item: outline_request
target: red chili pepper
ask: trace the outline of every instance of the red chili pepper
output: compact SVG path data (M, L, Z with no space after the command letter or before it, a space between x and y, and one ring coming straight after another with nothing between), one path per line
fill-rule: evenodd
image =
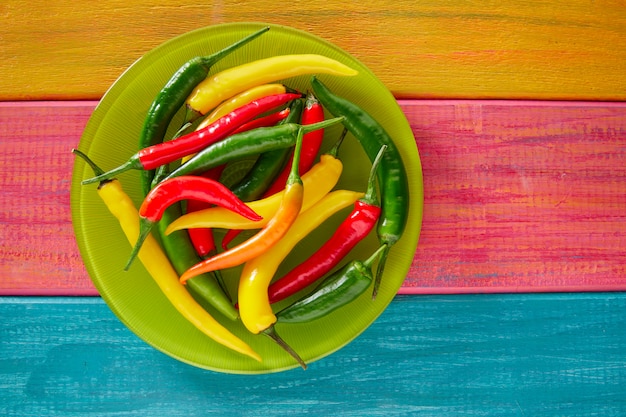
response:
M276 125L280 121L285 119L290 113L290 109L288 106L287 108L253 120L244 124L231 133L234 134L250 130L261 127L268 127Z
M257 221L263 219L259 215L236 196L224 185L214 180L199 176L180 176L165 180L153 188L147 195L139 209L140 225L139 237L124 270L128 269L154 224L159 221L168 207L173 204L182 200L199 200L224 207L250 220Z
M270 303L275 303L302 290L315 282L333 269L361 240L367 236L374 227L381 213L381 209L376 192L376 169L384 151L385 147L383 147L372 165L365 196L355 202L353 210L332 235L316 252L285 275L270 285L268 291Z
M324 135L324 130L320 129L315 131L307 133L304 137L301 158L300 156L299 169L300 175L306 173L311 167L315 161L322 143ZM323 108L314 95L310 92L307 97L304 110L303 109L301 125L313 124L324 120L325 117ZM265 193L264 197L280 192L285 186L288 177L293 156L293 154L282 172L279 174L274 182Z
M204 128L179 137L175 139L144 148L130 157L128 161L118 167L92 178L83 181L82 184L87 184L109 179L121 173L132 169L151 170L163 165L176 161L188 155L195 153L216 142L226 137L243 124L252 120L264 113L295 99L303 96L297 93L283 93L264 97L253 101L222 117Z

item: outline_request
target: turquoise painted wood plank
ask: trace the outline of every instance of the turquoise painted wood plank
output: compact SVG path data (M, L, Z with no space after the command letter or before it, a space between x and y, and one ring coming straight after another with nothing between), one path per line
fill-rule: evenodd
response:
M626 293L583 293L579 294L515 294L398 296L386 311L366 332L345 348L320 361L311 364L309 369L259 376L227 375L193 368L152 349L126 329L99 298L28 298L0 297L0 416L176 416L217 415L240 416L332 415L339 416L623 416L626 412Z

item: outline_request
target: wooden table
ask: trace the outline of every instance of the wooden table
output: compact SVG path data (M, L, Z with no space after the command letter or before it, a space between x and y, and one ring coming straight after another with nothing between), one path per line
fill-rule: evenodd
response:
M621 2L602 1L470 2L429 1L288 3L260 1L255 3L133 2L112 1L86 8L66 0L48 2L7 0L0 8L4 20L0 33L0 216L0 416L74 415L326 415L369 415L618 416L626 414L626 223L626 75L626 10ZM344 48L370 67L396 96L413 129L423 166L425 202L422 232L414 261L400 293L381 317L351 345L303 370L257 376L226 375L187 366L149 347L122 324L99 297L86 272L74 240L69 202L72 159L69 150L77 144L90 114L107 87L138 57L170 38L207 25L238 21L262 21L304 29Z

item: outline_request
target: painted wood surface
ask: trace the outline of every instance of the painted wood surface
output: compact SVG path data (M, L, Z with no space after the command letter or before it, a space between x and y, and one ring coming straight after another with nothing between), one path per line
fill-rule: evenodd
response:
M512 0L481 2L462 0L398 0L391 3L383 0L357 1L329 0L322 2L300 1L190 1L146 0L132 1L114 0L78 6L74 0L42 1L4 0L0 6L2 21L0 28L0 100L99 99L111 83L135 60L161 43L194 29L227 22L256 21L287 25L319 36L350 52L375 72L395 95L406 98L510 98L626 100L623 65L626 60L626 9L623 2L610 0L530 1Z
M309 366L305 372L300 369L275 374L248 376L214 373L185 365L148 346L125 328L99 298L0 298L0 399L0 415L9 417L48 416L201 416L212 415L247 416L333 415L342 416L587 416L617 417L626 414L626 293L586 294L399 296L370 328L345 348Z
M529 102L509 101L412 101L399 101L413 129L423 166L425 193L424 218L420 242L411 268L402 288L401 293L494 292L527 291L593 291L626 290L626 104L612 103ZM95 295L95 290L87 275L75 243L69 206L69 188L73 160L70 149L78 144L82 130L95 106L96 102L25 102L21 103L0 103L0 162L4 168L0 175L0 294L65 295Z

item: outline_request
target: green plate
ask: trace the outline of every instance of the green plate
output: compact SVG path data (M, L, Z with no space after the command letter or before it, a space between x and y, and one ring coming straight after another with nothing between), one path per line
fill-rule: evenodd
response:
M105 302L124 324L151 346L181 361L198 367L226 373L266 373L287 370L298 366L292 358L266 336L249 334L239 321L231 321L214 312L215 317L252 346L264 358L261 363L223 347L206 337L185 320L169 303L140 263L136 262L128 272L122 271L131 249L119 226L97 195L95 185L81 185L81 180L92 177L91 168L76 158L71 187L71 203L73 222L79 248L89 274ZM364 107L389 131L400 150L409 176L410 212L405 234L390 252L378 297L373 301L369 291L353 303L325 318L306 324L278 324L276 331L309 363L324 357L346 345L367 328L385 309L401 286L411 264L417 244L422 220L423 194L421 165L413 134L405 117L391 93L361 62L339 48L315 36L285 26L269 25L272 29L213 66L212 72L256 59L281 54L316 53L336 59L358 70L360 75L353 77L336 77L323 75L319 77L330 89ZM193 31L166 42L142 57L124 72L106 93L90 118L78 147L105 170L118 166L137 150L138 139L145 113L156 94L173 73L187 60L198 55L208 55L267 25L260 23L238 23L213 26ZM344 170L337 188L365 190L370 163L355 139L349 135L342 145L339 156L344 163ZM279 276L310 253L329 236L349 209L332 218L294 250L278 272ZM117 177L138 207L140 200L139 171L130 171ZM351 258L365 259L379 246L373 233L351 253ZM307 91L310 75L280 81L301 91ZM341 126L325 130L325 147L329 148L339 135ZM238 270L234 268L224 273L231 290L235 294Z

